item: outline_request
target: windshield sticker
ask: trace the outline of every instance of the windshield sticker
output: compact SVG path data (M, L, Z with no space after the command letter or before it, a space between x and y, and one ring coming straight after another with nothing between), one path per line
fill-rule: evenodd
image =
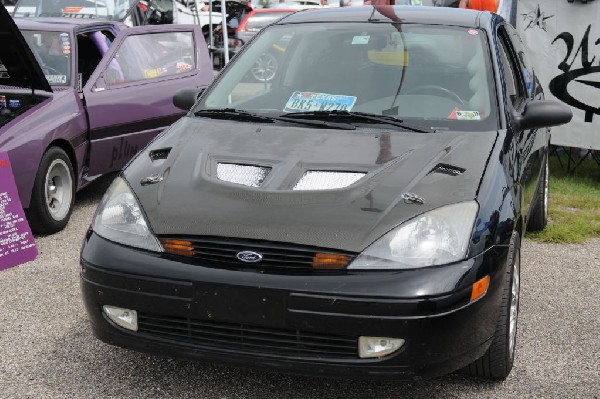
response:
M67 37L70 35L68 34L69 33L64 32L60 33L60 36L63 37Z
M354 105L357 97L353 96L339 95L335 95L323 93L303 92L295 91L287 102L283 111L286 112L311 111L330 111L335 110L350 111Z
M480 120L480 113L477 111L456 111L456 116L458 120Z
M6 97L2 95L0 97L0 108L5 108L6 106Z
M67 76L65 75L45 75L45 77L49 84L66 84L67 82Z
M149 79L158 77L165 73L167 73L167 70L164 68L156 68L152 69L147 69L144 71L145 77Z
M352 41L352 45L361 45L368 44L370 39L370 36L354 36Z
M177 62L176 67L176 69L181 71L190 70L192 69L192 65L184 62Z

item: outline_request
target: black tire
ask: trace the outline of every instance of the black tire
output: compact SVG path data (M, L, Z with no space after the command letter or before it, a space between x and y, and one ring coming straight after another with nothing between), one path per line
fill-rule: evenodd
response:
M517 319L519 307L520 277L520 234L514 231L508 256L510 263L503 277L503 289L501 307L496 329L492 342L486 353L479 359L469 365L464 369L466 373L476 377L497 380L506 378L512 369L514 361L517 329Z
M30 205L27 211L28 221L33 232L40 234L51 234L62 230L67 224L73 209L75 194L75 181L73 168L70 159L63 149L56 147L50 147L42 157L34 183Z
M549 182L548 184L549 174L548 158L547 155L543 167L542 174L535 195L536 199L532 207L527 226L527 231L543 231L547 225L548 219L548 200Z

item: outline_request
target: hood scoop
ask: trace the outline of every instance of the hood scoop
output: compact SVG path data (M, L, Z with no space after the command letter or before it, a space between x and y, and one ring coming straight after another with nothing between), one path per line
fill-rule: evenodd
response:
M466 169L451 165L447 164L439 163L441 164L438 164L432 169L430 173L440 173L452 176L456 176L460 175L466 171Z
M217 163L217 178L220 180L231 183L243 185L251 187L260 187L272 169L269 167L243 164L225 163Z
M150 159L154 162L154 161L163 160L167 158L169 154L172 149L171 147L166 147L168 148L163 148L151 150L149 154Z
M293 188L293 190L324 190L339 189L347 187L355 183L367 174L364 172L330 171L306 171Z

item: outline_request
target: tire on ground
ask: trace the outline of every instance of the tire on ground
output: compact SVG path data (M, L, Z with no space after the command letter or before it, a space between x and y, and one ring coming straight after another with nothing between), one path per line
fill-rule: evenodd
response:
M55 146L49 148L42 157L35 179L30 203L27 213L28 221L33 232L40 234L51 234L62 230L68 222L73 209L75 194L75 180L73 168L70 159L64 150Z
M501 307L496 328L491 345L483 356L461 370L465 373L475 377L498 380L499 379L505 379L509 374L513 367L516 339L516 325L519 305L520 269L520 233L514 232L512 237L509 251L507 259L510 263L503 277L503 287ZM511 310L514 306L514 330L511 335ZM513 294L515 282L516 284L516 295Z

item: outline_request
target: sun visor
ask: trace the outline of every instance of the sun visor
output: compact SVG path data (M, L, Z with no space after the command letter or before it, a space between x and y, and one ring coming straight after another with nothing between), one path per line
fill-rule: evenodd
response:
M0 4L0 86L14 86L51 92L52 90L32 52L21 34L14 21L2 4Z

